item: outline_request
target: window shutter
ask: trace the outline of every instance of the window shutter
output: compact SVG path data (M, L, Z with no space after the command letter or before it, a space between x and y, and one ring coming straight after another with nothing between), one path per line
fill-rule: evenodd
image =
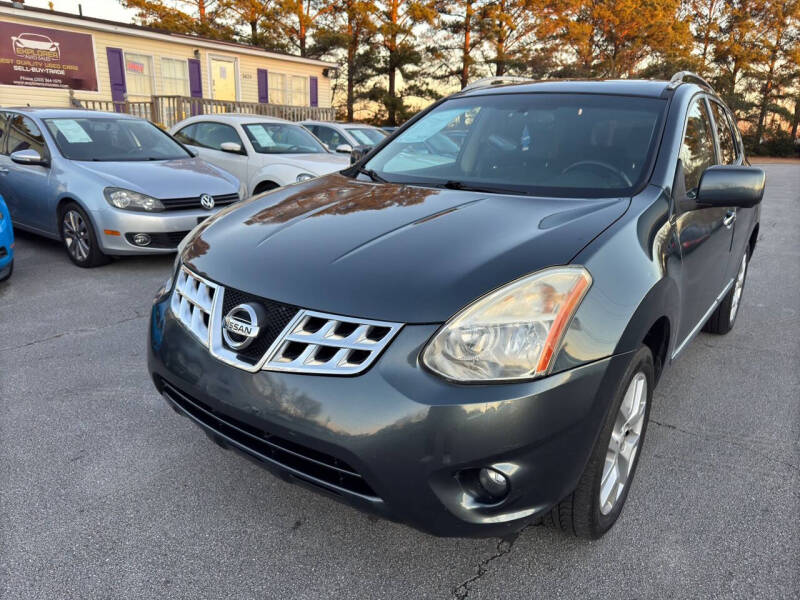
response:
M265 69L257 69L258 97L259 103L269 103L268 78L268 71Z
M125 77L123 54L122 50L118 48L107 47L107 55L111 94L113 103L121 103L125 101L125 95L127 91ZM122 106L115 106L116 112L122 112Z
M318 78L314 76L309 78L310 100L310 107L318 107Z

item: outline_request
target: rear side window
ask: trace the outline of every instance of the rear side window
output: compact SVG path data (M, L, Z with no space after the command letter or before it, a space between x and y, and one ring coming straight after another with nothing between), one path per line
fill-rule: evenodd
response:
M6 146L8 154L18 151L30 149L36 151L43 157L48 156L47 150L43 135L36 124L30 119L21 115L12 115L7 123L8 135L7 144Z
M7 154L6 149L5 139L5 135L7 128L7 124L8 114L6 113L0 112L0 154Z
M695 100L690 107L687 118L686 129L680 152L685 179L685 188L688 193L697 188L703 172L709 167L715 164L716 160L711 124L704 100Z
M179 131L174 137L183 143L211 149L220 150L223 143L230 142L242 145L241 139L233 127L225 124L212 122L200 122L188 126Z
M735 163L737 158L737 153L734 135L725 111L722 106L715 102L711 102L720 148L720 163L726 165Z

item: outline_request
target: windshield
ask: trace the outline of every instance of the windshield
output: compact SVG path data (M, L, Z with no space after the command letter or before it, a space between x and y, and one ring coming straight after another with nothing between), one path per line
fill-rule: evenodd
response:
M289 154L312 153L329 153L326 149L314 136L301 126L277 123L260 123L242 125L256 152L263 154Z
M463 97L446 101L427 114L397 137L363 166L374 174L390 182L468 189L472 187L483 191L571 197L611 197L629 195L642 184L655 146L666 104L663 99L592 94L558 94L528 93Z
M138 161L184 159L192 156L168 135L149 122L143 120L127 119L81 117L71 118L45 119L44 121L58 148L65 158L80 161Z
M386 132L377 129L362 127L358 128L346 128L346 131L356 139L359 144L368 145L375 145L381 142L387 136Z

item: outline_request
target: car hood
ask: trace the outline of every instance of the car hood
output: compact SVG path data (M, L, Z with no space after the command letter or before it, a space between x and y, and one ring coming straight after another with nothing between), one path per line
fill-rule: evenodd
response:
M240 187L238 181L233 175L198 158L188 158L164 161L72 162L80 169L105 182L110 186L126 188L157 198L163 199L198 196L204 193L214 195L236 193Z
M349 155L325 153L310 153L308 154L267 154L259 155L262 159L262 163L266 165L274 165L279 164L288 165L296 168L301 171L308 172L314 175L324 175L347 168L350 164L349 159Z
M570 199L491 194L390 184L365 183L337 174L280 189L221 212L198 231L183 250L182 259L192 270L213 281L263 297L307 308L359 317L410 323L442 323L467 304L496 287L544 267L568 263L587 243L626 212L630 199Z

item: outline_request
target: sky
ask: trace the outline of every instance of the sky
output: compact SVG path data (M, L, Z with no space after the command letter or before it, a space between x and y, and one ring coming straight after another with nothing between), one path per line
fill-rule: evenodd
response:
M52 1L55 11L78 14L78 4L82 6L83 14L87 16L122 22L133 22L134 11L123 8L117 0L25 0L26 5L39 8L49 8L50 1Z

